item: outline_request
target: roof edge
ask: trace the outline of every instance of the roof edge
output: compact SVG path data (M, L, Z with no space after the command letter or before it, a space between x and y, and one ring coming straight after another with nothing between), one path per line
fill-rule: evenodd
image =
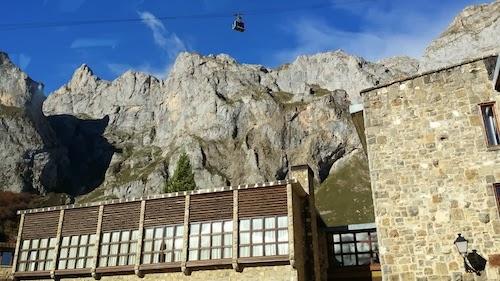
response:
M168 193L152 195L135 198L126 198L86 203L64 205L49 207L30 209L18 210L17 215L23 214L36 213L50 211L55 211L65 209L92 207L122 203L133 202L138 202L144 200L149 200L167 198L191 195L211 193L245 189L277 186L297 183L297 179L293 178L292 179L280 180L253 184L249 184L234 186L228 186L222 187L201 189L190 191Z
M366 93L374 90L383 88L399 83L411 80L434 73L440 72L446 70L458 67L475 62L480 61L485 59L499 56L499 54L490 54L479 57L468 59L458 63L435 69L413 75L394 80L390 82L372 87L364 89L360 91L360 96Z

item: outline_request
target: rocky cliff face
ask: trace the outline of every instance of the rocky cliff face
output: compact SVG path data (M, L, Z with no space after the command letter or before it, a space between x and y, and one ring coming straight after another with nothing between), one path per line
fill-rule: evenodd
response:
M198 186L203 188L231 184L251 183L285 178L290 165L308 163L313 169L319 181L324 181L330 174L330 169L336 161L359 150L361 146L348 112L350 101L359 99L358 94L360 89L385 82L401 74L400 70L392 70L382 65L368 62L339 51L298 58L294 63L272 70L256 65L243 65L226 55L208 56L186 53L179 55L167 79L163 81L142 73L127 72L112 82L101 80L85 65L76 70L70 82L49 96L43 108L53 126L64 128L73 126L71 122L99 125L100 141L91 140L92 145L81 145L80 141L88 142L88 138L67 136L76 148L92 147L78 152L67 146L71 142L62 141L77 159L70 166L83 175L98 162L104 167L105 177L94 177L100 188L81 199L88 200L99 198L138 196L147 193L162 192L168 175L173 173L178 156L184 149L190 156ZM66 121L69 115L79 120ZM76 168L75 163L89 163ZM98 185L94 184L87 187L91 190ZM55 130L68 132L73 130Z
M43 90L43 85L32 80L11 62L6 54L0 52L0 160L0 191L34 191L44 194L48 191L56 191L64 179L61 169L65 159L64 152L58 146L52 130L41 111L42 103L44 99Z
M500 1L492 2L494 3L467 7L459 14L442 34L428 46L421 61L419 71L423 72L458 63L470 58L480 57L485 55L498 54L500 51L500 38L498 35L500 31Z

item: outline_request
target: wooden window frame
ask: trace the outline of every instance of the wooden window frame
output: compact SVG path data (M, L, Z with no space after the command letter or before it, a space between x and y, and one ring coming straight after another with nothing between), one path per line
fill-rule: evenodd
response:
M27 272L45 271L52 269L52 264L55 262L53 258L49 258L49 254L52 250L52 256L55 257L55 253L56 249L55 246L51 246L51 240L56 239L55 237L50 237L48 238L26 239L22 240L20 244L19 255L19 259L17 263L18 267L18 271ZM47 247L41 247L40 244L42 239L47 239ZM23 245L24 241L29 241L27 249L23 249ZM30 270L29 268L31 263L35 263L35 270ZM33 248L33 241L38 240L38 246L35 248ZM35 251L35 259L30 259L31 253ZM23 253L27 253L26 260L23 259ZM43 250L45 253L43 257L39 256ZM39 268L41 263L43 263L43 268Z
M180 249L175 249L175 244L177 240L181 240L183 243L183 234L177 235L177 230L180 226L183 230L184 233L184 224L176 224L174 225L156 226L148 227L144 229L144 234L149 229L153 230L153 238L144 238L147 236L144 236L143 243L143 251L141 256L142 260L142 264L172 263L180 262L182 258L182 244ZM164 250L158 249L160 250L155 249L155 242L161 241L161 245L166 245L166 240L172 239L172 247L170 250L165 246ZM155 235L156 229L160 228L164 229L163 230L163 234L161 238L156 238ZM173 226L173 236L166 237L166 229ZM146 251L146 245L149 241L151 244L151 251ZM148 263L144 263L144 259L148 254L150 259ZM154 258L156 254L160 255L157 263ZM175 260L176 252L180 253L179 259ZM167 256L169 256L169 261L167 261Z
M93 265L92 260L94 257L96 251L97 253L97 248L95 243L96 239L95 234L82 234L80 235L74 235L62 237L57 266L57 269L69 269L67 270L76 269L80 269L91 268ZM70 257L70 252L72 249L76 249L76 257ZM87 244L81 244L82 236L87 236ZM73 237L77 237L77 245L71 245L71 241ZM77 264L79 259L83 259L83 267L78 267ZM69 238L68 245L63 245L63 241L65 238ZM65 257L61 256L63 249L67 251L67 255ZM89 254L91 247L95 247L94 250L94 254L90 255ZM74 261L73 267L68 267L69 261ZM81 249L84 249L84 254L82 257L80 254ZM91 237L94 236L94 241L95 242L91 243ZM61 262L64 262L64 266L61 266Z
M334 238L333 240L332 247L333 258L332 261L337 261L336 268L345 268L359 266L364 266L372 264L374 259L378 260L379 255L378 252L378 238L376 229L372 229L349 230L332 233L332 239L337 234L339 239L336 243ZM352 256L353 254L355 257L355 264L351 265L345 265L344 256ZM360 255L370 255L371 262L367 264L360 264ZM368 243L369 247L369 251L358 251L358 243ZM344 253L343 245L347 244L354 244L354 252L348 252ZM358 240L356 234L361 233L368 233L368 240ZM342 234L352 234L353 240L346 241L342 241ZM338 252L335 251L335 246L338 245L340 251ZM373 239L372 234L375 234L376 239ZM374 245L377 245L377 249L375 249ZM340 261L336 258L340 256Z
M138 239L133 240L133 232L139 230L135 229L130 229L128 230L124 230L108 231L101 234L101 238L99 248L99 260L98 267L113 267L135 265L136 251ZM106 233L110 233L109 242L103 242L102 238ZM111 254L111 246L115 246L113 245L118 245L117 254ZM114 242L112 240L113 233L118 233L119 233L118 241ZM129 240L123 240L123 234L127 232L129 233ZM120 257L126 257L126 264L120 264ZM114 258L112 257L116 258L116 262L114 264L110 264L110 258ZM124 245L127 249L126 253L121 253L121 250ZM107 245L107 252L103 254L103 247ZM106 259L105 265L101 265L102 259Z
M490 102L486 102L478 104L479 108L479 114L481 118L482 127L484 139L488 150L496 150L500 149L500 143L496 145L490 144L488 136L488 132L487 125L485 122L485 119L483 113L483 108L486 107L491 106L494 115L496 132L500 135L500 129L499 124L498 113L496 107L496 101L488 101Z
M288 255L291 249L287 249L287 253L281 254L279 252L279 245L285 245L289 246L289 236L286 241L279 241L279 231L288 231L288 216L276 215L278 216L253 217L251 218L239 219L239 243L238 247L239 253L239 257L246 258L256 258L274 256L279 256ZM262 233L262 242L258 243L253 243L253 234L257 232ZM274 232L274 242L265 242L265 236L266 232ZM274 228L266 228L265 220L270 218L274 218ZM278 218L287 218L287 227L278 227ZM249 220L250 224L248 230L241 230L241 221L245 220ZM255 256L253 250L254 246L262 246L262 255ZM253 224L254 220L259 220L258 219L262 220L262 229L254 229ZM245 257L241 256L241 247L249 247L249 255ZM242 244L241 234L249 234L249 243ZM266 254L266 246L270 246L270 245L274 246L274 254Z
M217 220L213 221L195 222L190 223L188 241L188 261L204 261L211 260L228 259L233 257L232 249L232 236L233 234L232 229L228 231L224 231L224 225L230 221L232 224L232 220ZM213 236L221 236L221 241L220 246L213 246ZM210 224L210 232L208 233L202 234L202 224ZM202 237L209 237L209 247L202 247ZM216 223L221 223L221 232L213 232L213 225ZM218 249L220 250L220 258L213 258L212 251ZM201 255L202 251L207 251L207 249L209 253L209 257L205 259L201 259ZM192 224L197 224L200 226L196 234L192 232ZM224 242L227 235L231 237L231 244L226 246ZM197 237L198 241L197 245L193 245L190 243L192 237ZM191 259L191 251L197 251L196 259ZM226 257L224 253L226 249L231 250L231 255Z

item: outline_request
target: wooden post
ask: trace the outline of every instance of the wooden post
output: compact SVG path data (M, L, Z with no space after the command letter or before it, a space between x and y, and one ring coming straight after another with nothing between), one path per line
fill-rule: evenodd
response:
M60 212L57 230L56 238L56 242L54 251L54 255L52 267L50 271L50 275L52 279L56 279L55 274L55 270L56 270L59 257L59 251L61 242L62 230L63 223L64 217L64 209L61 209Z
M144 221L146 202L147 201L143 200L141 202L140 216L138 234L137 243L136 254L134 271L137 276L139 277L143 277L143 276L140 271L141 258L143 239L144 225Z
M101 232L102 224L102 220L104 209L104 205L100 205L99 208L98 218L96 232L95 248L96 247L95 255L93 258L93 263L94 263L91 270L91 274L93 278L97 280L101 278L99 276L96 272L96 268L98 267L99 252L100 248Z
M233 193L233 215L232 244L232 265L234 270L239 272L242 270L241 269L238 263L238 257L239 233L239 229L238 208L238 190L234 190Z
M13 275L16 272L17 268L18 259L20 251L21 242L23 229L25 217L25 213L21 214L19 225L17 238L15 251L13 259L12 272Z
M184 221L183 242L183 247L181 261L181 268L182 272L186 275L189 275L190 273L187 267L188 254L189 248L188 250L189 242L189 222L190 200L190 196L188 193L185 197L185 206Z
M292 184L287 184L286 188L287 194L287 208L288 230L288 240L289 256L290 264L294 269L295 267L295 253L294 232L294 224L293 195L293 191Z

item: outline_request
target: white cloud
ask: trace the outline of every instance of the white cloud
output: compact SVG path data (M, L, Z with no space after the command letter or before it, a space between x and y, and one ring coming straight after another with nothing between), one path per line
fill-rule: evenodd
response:
M80 38L76 39L71 43L70 48L82 48L101 47L108 47L115 48L117 45L117 40L113 39L92 38Z
M155 44L166 52L170 59L175 58L179 52L184 51L187 49L185 44L175 33L171 33L167 31L163 23L155 16L151 13L146 11L144 12L138 12L145 25L152 31Z
M174 61L179 53L188 49L185 43L174 33L168 31L163 23L155 16L149 12L145 11L143 12L138 12L143 22L152 32L154 44L160 48L166 54L166 59L162 65L158 66L153 66L147 62L134 66L129 64L115 63L108 63L107 66L110 71L115 75L119 75L130 69L137 71L148 73L156 77L165 79Z
M456 13L462 8L458 2L452 7L444 7L440 10L427 11L428 7L434 7L434 5L427 5L418 1L411 3L404 1L380 0L376 3L370 2L342 2L334 1L333 8L337 13L341 12L349 14L356 19L359 26L354 30L345 30L335 27L325 20L309 17L295 19L287 25L288 30L292 35L295 41L292 47L279 50L273 55L277 64L291 61L301 54L309 54L331 50L342 49L350 53L361 56L370 60L377 60L387 57L398 55L406 55L414 57L420 57L428 44L446 27Z
M24 71L26 70L26 69L29 65L31 61L31 57L30 56L23 53L18 53L20 54L13 54L10 56L12 60L18 67Z

